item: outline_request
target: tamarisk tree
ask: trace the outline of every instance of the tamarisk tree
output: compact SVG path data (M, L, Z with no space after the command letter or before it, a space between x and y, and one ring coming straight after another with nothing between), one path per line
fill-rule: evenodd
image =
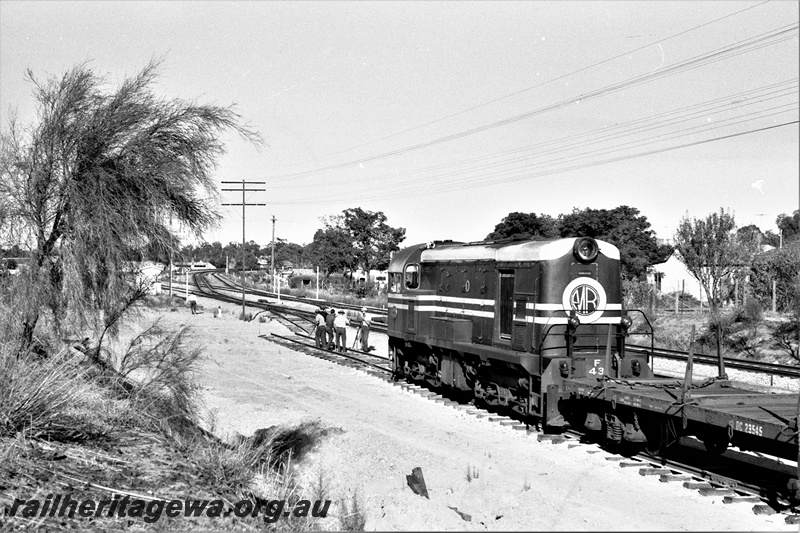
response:
M59 330L68 322L79 328L102 316L104 330L113 325L123 311L142 291L131 284L129 261L167 249L176 239L171 225L198 234L217 223L216 188L211 174L224 150L219 136L230 129L259 146L260 136L245 125L231 107L208 106L177 99L162 99L151 90L161 61L156 60L114 89L84 64L40 82L29 69L28 74L37 104L37 120L22 128L13 117L0 145L0 230L7 241L25 243L32 252L24 292L12 306L20 313L23 345L30 342L43 310L49 310Z

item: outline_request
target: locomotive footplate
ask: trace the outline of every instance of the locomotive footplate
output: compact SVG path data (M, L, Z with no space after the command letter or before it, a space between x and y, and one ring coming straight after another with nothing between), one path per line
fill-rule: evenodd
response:
M710 380L693 383L684 394L681 381L674 379L646 379L642 380L608 379L599 381L595 378L564 380L565 391L573 400L602 402L611 414L622 405L639 413L640 418L649 414L665 415L675 420L685 428L690 424L707 431L711 429L727 435L729 441L743 443L750 449L771 453L797 461L798 447L798 394L777 394L747 390L746 385L724 380Z

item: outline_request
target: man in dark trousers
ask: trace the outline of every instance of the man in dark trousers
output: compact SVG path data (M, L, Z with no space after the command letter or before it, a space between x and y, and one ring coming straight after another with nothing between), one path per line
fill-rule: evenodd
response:
M315 322L315 337L316 343L318 348L326 348L327 339L326 322L326 316L327 314L324 309L319 309L316 311Z
M334 326L336 334L336 339L335 343L337 351L342 352L346 352L347 350L346 328L347 324L347 319L343 310L340 310L334 321Z
M329 350L333 350L335 346L334 341L334 330L335 310L331 308L325 318L326 331L327 337L327 347Z
M361 313L361 324L359 332L361 343L361 351L366 352L370 351L368 339L370 330L369 319L367 315L367 308L362 306Z

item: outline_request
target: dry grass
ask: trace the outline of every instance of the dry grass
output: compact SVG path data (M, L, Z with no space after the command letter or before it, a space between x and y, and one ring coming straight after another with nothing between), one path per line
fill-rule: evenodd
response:
M18 356L6 350L0 357L0 437L10 437L20 434L25 437L61 440L79 440L94 432L93 425L86 415L98 390L86 378L81 362L86 357L82 354L66 349L44 360L32 352Z
M228 444L199 426L193 370L201 351L186 342L186 328L171 332L155 323L138 333L124 350L95 352L83 343L50 354L17 356L10 344L0 347L0 513L17 498L45 500L45 495L70 493L74 499L103 500L126 494L142 499L221 499L229 505L241 500L264 503L268 500L286 499L288 508L302 499L328 493L324 483L304 489L298 482L297 462L331 431L314 423L290 428L270 428ZM30 519L19 516L7 517L0 530L25 530L37 527L52 529L114 529L134 524L157 530L189 529L262 530L285 531L335 528L334 517L293 516L266 523L263 514L259 517L187 518L162 518L155 523L131 522L123 518Z

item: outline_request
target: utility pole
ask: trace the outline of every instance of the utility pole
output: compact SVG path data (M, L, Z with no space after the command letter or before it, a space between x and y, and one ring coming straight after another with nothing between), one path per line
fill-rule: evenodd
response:
M273 214L272 219L272 229L271 252L271 272L272 276L273 290L277 289L276 288L275 265L274 259L275 241L275 225L276 219Z
M170 214L170 243L169 266L169 297L170 305L172 305L173 291L173 250L174 242L173 244L172 225L172 214Z
M242 194L242 203L222 203L223 206L242 206L242 255L241 265L242 287L242 319L244 319L246 310L245 285L244 280L245 246L246 242L245 238L246 206L264 206L267 204L261 203L247 203L246 200L245 192L264 192L266 188L257 188L249 189L245 187L248 185L264 185L266 182L247 182L241 179L241 189L222 189L222 191L237 191L241 190ZM222 181L223 184L228 184L239 183L238 181Z

